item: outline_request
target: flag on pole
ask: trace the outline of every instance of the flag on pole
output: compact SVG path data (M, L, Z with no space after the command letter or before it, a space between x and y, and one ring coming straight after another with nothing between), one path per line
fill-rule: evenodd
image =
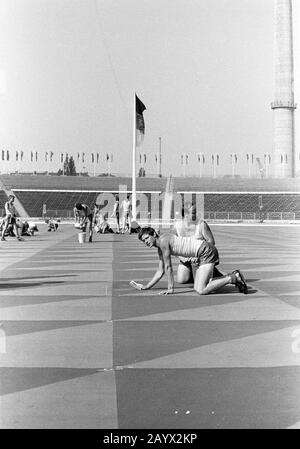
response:
M136 147L141 145L144 137L145 131L145 125L143 116L143 112L146 108L144 104L140 100L134 91L133 106L133 141L132 139L133 144L132 163L132 214L133 220L136 220Z
M137 96L138 95L135 95L136 101L136 145L139 146L142 144L145 132L145 124L143 115L143 111L147 109L145 106Z

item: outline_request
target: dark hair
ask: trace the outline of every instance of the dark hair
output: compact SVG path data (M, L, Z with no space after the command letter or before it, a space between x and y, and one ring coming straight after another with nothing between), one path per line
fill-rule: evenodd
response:
M116 195L115 198L116 201L119 201L119 195Z
M130 199L130 195L127 195L127 199L129 200Z
M76 209L81 210L82 210L82 204L80 203L76 203L75 206Z
M150 227L144 227L139 230L138 239L141 240L143 235L146 234L147 234L151 236L155 236L157 237L158 235L154 228Z
M8 199L15 199L15 196L14 195L10 195L9 194Z

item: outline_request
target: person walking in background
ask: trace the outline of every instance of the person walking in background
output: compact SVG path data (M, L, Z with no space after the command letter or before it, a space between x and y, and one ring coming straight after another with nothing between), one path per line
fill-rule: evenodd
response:
M120 233L120 225L119 221L120 213L120 208L119 197L120 196L116 195L115 200L113 211L111 217L111 218L115 218L116 225L117 231L117 233Z

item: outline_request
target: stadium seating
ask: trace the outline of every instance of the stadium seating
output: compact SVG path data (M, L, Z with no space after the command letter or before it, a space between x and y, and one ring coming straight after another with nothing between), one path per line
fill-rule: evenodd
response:
M1 217L4 213L4 205L8 198L6 194L3 190L0 190L0 215Z
M0 175L0 181L9 189L18 189L73 190L108 191L118 191L120 186L127 186L127 190L131 190L132 183L131 178L109 177L63 176L37 175L29 175L14 174L10 175ZM277 179L217 178L192 178L174 177L174 190L178 191L211 192L300 192L300 178ZM137 190L146 191L165 191L168 178L145 178L136 178Z
M299 178L287 179L243 179L219 178L215 179L207 178L174 178L173 183L174 192L187 192L180 194L185 202L185 195L195 198L199 194L204 198L204 216L208 219L251 219L260 217L263 212L265 218L278 219L300 219L300 182ZM43 205L46 204L47 209L46 216L69 217L73 216L73 207L76 202L86 203L92 208L100 192L108 192L131 191L131 178L103 177L88 178L83 176L79 177L30 175L1 175L0 180L5 188L13 191L30 217L42 217L43 213ZM166 188L167 178L137 178L137 192L154 192L151 199L145 195L137 196L140 217L150 217L151 204L156 206L156 214L162 217L163 194ZM4 191L0 191L0 210L7 198ZM112 208L110 203L105 212L106 216ZM175 211L173 207L172 214L173 219Z
M87 204L92 208L97 198L97 193L81 192L53 192L45 191L47 192L21 191L15 191L16 196L22 204L29 216L34 217L38 217L43 215L43 205L46 204L47 210L46 215L60 216L63 215L68 216L72 215L73 209L76 202L79 202ZM69 210L69 214L65 212Z
M259 209L260 200L263 207L262 207L265 212L272 212L276 211L285 212L300 212L300 196L295 194L265 194L261 195L257 194L205 194L205 210L208 211L233 212L251 212L256 213Z

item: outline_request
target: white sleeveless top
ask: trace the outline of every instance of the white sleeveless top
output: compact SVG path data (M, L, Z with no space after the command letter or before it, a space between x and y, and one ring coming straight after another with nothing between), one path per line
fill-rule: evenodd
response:
M170 244L171 252L171 254L177 256L181 256L189 258L196 258L198 254L199 249L201 246L203 242L203 240L198 240L192 237L179 237L174 235L173 237L172 244Z

